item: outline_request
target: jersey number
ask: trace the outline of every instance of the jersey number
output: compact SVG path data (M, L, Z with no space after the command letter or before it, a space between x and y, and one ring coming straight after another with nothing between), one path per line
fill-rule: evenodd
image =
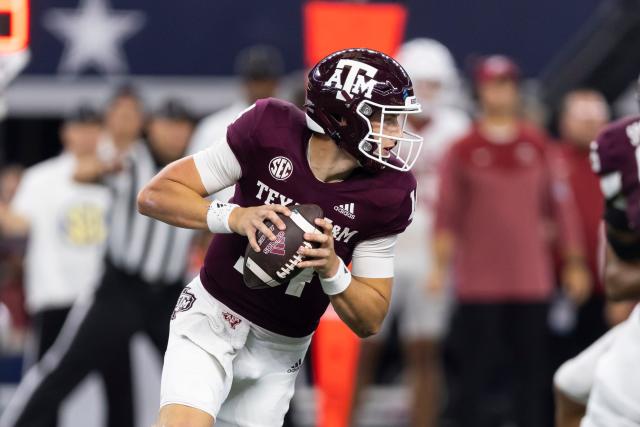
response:
M315 272L312 268L305 268L303 271L290 281L285 292L285 294L297 297L300 297L303 291L305 286L313 279Z

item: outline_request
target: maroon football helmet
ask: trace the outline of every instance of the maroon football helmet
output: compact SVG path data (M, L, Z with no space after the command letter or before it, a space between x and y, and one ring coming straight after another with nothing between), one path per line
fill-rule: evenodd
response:
M409 170L417 159L424 139L405 130L407 114L421 113L421 107L414 95L411 80L400 64L389 56L375 50L355 48L338 51L322 59L309 73L305 104L307 124L312 131L330 136L340 147L355 157L362 166L370 170L378 170L387 167L403 171ZM385 134L385 124L401 127L401 136L398 131L393 135ZM383 139L393 140L397 143L391 151L383 150L382 145Z

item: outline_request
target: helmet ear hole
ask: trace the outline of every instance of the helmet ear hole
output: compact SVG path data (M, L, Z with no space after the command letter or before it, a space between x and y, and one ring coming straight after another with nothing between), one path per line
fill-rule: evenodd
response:
M373 108L369 105L365 103L361 105L360 112L366 116L366 117L370 117L372 116L374 112Z

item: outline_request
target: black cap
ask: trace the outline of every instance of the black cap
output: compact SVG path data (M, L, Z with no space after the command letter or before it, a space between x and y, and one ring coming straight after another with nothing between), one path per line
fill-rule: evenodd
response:
M195 117L191 111L178 99L168 99L161 104L158 109L154 111L153 118L161 118L178 121L182 121L195 122Z
M284 67L282 55L279 50L272 46L266 45L253 45L242 50L237 56L235 62L235 68L236 74L247 80L275 80L280 78L283 73Z
M87 124L91 123L96 124L102 123L103 119L101 113L96 109L92 106L88 104L82 104L77 108L70 112L67 116L65 121L68 123Z

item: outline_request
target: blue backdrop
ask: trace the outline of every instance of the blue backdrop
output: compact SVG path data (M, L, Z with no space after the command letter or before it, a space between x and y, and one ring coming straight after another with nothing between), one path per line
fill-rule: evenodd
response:
M232 73L234 55L240 48L255 43L272 43L283 50L288 71L303 67L301 12L303 1L287 0L236 1L228 0L38 0L32 2L32 59L26 74L57 74L64 46L62 40L44 27L45 17L53 9L79 10L81 2L99 2L108 8L109 13L124 11L139 11L144 18L142 26L121 43L130 72L136 75L158 75L205 76L228 75ZM407 37L428 36L438 39L450 47L461 65L470 54L499 52L511 55L520 62L526 75L534 76L541 70L564 43L587 19L601 0L447 0L409 0L405 2L409 10ZM78 74L96 74L96 67L84 67Z

